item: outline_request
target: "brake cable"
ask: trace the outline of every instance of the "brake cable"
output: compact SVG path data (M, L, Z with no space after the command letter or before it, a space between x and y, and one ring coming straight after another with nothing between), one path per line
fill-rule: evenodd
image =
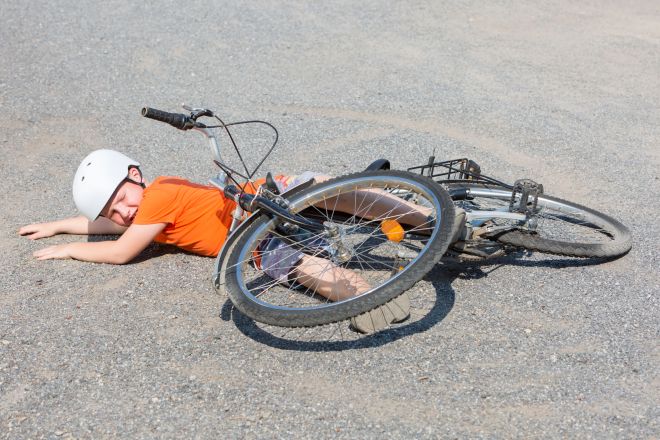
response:
M228 175L231 180L238 184L238 183L231 175L232 172L249 181L254 177L254 176L265 161L270 155L274 149L279 139L279 134L276 128L271 124L265 121L259 120L253 120L232 122L227 124L220 118L214 114L212 115L219 121L221 125L211 126L206 126L206 128L223 128L227 134L240 160L247 175L247 177L228 166L215 161L218 166ZM249 124L252 123L260 123L268 126L275 132L275 138L272 144L262 159L251 173L250 172L244 160L228 127L238 125ZM241 188L242 192L245 192L245 187Z

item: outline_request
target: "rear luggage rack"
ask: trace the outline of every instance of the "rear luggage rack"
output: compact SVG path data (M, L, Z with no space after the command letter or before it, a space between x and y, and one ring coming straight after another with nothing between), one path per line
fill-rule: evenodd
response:
M465 158L449 160L438 162L435 161L435 156L431 156L426 164L409 168L408 171L417 173L430 178L439 183L451 183L462 182L492 184L509 188L513 188L511 185L481 174L480 167L475 161Z

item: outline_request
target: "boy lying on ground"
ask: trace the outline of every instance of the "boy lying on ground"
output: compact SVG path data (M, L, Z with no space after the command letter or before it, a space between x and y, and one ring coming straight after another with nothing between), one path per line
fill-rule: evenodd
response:
M120 239L110 241L70 243L46 247L33 253L37 259L74 259L101 263L122 264L130 262L152 242L171 244L190 252L205 256L217 256L228 234L235 203L227 198L217 188L193 183L178 177L159 177L149 184L143 176L136 161L114 150L97 150L88 155L81 163L74 178L73 193L75 204L83 215L58 221L28 225L20 228L19 234L33 240L60 234L121 234ZM294 277L297 282L334 301L357 295L370 289L369 284L353 271L336 266L327 260L305 254L293 255L276 251L268 253L270 259L264 272L276 279ZM409 301L405 294L396 299L396 306L370 312L352 320L353 327L362 332L369 333L385 328L391 323L405 320L409 315ZM277 176L279 190L286 190L312 179L319 182L330 177L311 173L305 173L299 176ZM421 207L402 206L407 210L400 214L407 218L409 224L424 224L430 215ZM399 207L386 201L370 205L372 212L359 214L376 216L383 212L396 211ZM250 184L245 190L254 194L257 188ZM296 264L290 264L293 257Z

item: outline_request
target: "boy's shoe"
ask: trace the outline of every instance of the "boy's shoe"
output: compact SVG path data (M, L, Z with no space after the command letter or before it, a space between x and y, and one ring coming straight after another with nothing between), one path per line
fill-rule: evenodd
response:
M403 294L376 308L370 311L357 316L350 319L351 328L358 332L366 334L371 334L386 329L392 324L402 322L409 318L410 314L410 300L408 295L405 291Z

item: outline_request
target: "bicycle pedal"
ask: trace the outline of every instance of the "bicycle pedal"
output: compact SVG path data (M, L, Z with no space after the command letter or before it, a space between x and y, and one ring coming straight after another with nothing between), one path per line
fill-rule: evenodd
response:
M533 216L536 210L539 196L543 194L543 185L536 182L530 179L519 179L514 183L509 204L509 211L514 212L524 213L529 217Z

